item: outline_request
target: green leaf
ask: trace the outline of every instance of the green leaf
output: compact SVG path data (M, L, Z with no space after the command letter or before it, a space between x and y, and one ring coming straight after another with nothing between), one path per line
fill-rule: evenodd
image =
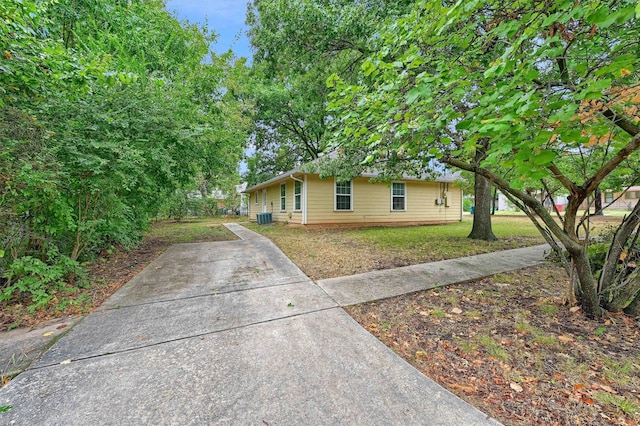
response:
M0 413L3 412L7 412L14 407L9 405L7 406L0 406Z
M425 84L420 86L415 87L409 91L406 95L406 103L410 105L414 103L417 99L430 97L431 93L431 87Z
M365 61L362 65L361 67L363 71L365 76L370 76L376 69L376 67L372 61Z
M540 166L541 165L546 165L550 163L555 159L556 155L556 153L552 151L546 150L545 150L538 154L533 157L533 163Z

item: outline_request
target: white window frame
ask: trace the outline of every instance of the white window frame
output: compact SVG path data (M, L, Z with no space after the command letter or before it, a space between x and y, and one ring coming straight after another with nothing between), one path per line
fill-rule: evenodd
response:
M282 183L280 186L280 212L286 212L286 183ZM283 188L284 190L284 196L283 193Z
M407 186L405 182L392 182L390 186L390 208L392 212L403 212L407 211ZM400 196L403 200L403 209L398 209L394 208L394 198L400 198ZM394 195L394 185L399 184L403 185L403 195Z
M342 181L334 180L334 212L346 212L353 211L353 197L354 193L353 186L353 180L347 181ZM349 196L349 209L338 209L338 196ZM342 183L346 183L349 182L349 194L338 194L338 185Z
M294 181L294 211L298 212L302 210L302 189L303 183L299 181L295 180L297 181ZM297 189L299 192L295 193Z

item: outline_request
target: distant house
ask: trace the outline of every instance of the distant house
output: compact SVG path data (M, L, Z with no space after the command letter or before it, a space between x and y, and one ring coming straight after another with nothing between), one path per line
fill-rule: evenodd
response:
M349 181L340 181L333 178L323 179L317 174L294 169L245 190L249 197L249 218L255 222L257 213L272 213L273 220L306 225L318 224L407 223L444 223L462 220L462 189L453 183L453 176L446 176L430 181L407 177L388 183L372 183L369 179L377 177L376 173L364 174Z
M616 192L609 190L602 191L602 197L603 207L607 206L612 203L608 208L613 209L617 209L632 210L640 199L640 186L631 186L625 190Z

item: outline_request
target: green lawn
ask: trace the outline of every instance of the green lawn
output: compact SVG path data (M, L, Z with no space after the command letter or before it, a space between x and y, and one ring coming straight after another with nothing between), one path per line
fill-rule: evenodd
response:
M464 217L463 221L444 225L415 226L411 227L379 227L365 228L349 232L346 234L364 239L382 247L410 248L419 244L452 241L459 242L460 237L465 239L472 229L472 217ZM494 233L499 239L507 239L523 237L539 237L539 232L527 217L492 217L492 226Z
M233 221L236 218L226 218L209 218L187 219L179 222L171 221L165 221L152 225L146 238L161 240L170 244L177 243L185 243L207 241L232 240L238 238L220 224Z

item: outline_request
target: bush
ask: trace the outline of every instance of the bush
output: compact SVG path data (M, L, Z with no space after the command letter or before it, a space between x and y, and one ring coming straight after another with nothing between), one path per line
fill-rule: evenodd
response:
M57 293L61 291L76 290L72 283L82 283L86 278L86 272L79 263L64 255L60 255L56 249L51 249L47 254L48 258L46 262L31 256L23 256L12 261L4 275L5 284L0 293L0 301L8 301L25 297L30 297L32 303L28 306L31 312L46 305L53 297Z

